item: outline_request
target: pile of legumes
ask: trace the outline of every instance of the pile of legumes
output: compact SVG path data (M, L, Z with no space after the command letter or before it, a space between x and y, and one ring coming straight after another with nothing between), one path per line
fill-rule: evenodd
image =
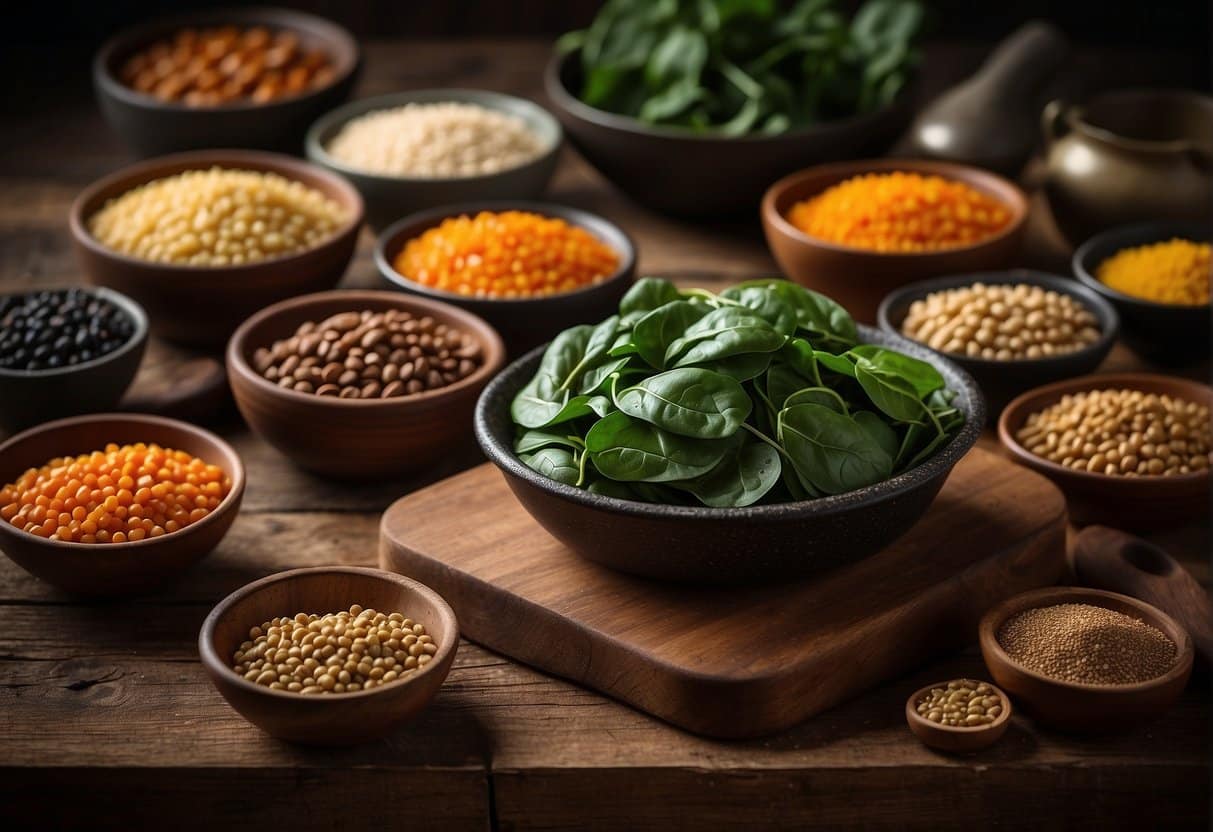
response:
M1008 619L998 630L997 641L1012 659L1027 668L1046 676L1071 683L1108 685L1129 684L1147 681L1163 675L1173 666L1177 656L1176 645L1157 628L1123 613L1089 604L1068 603L1026 610Z
M483 364L482 345L475 337L426 316L416 316L404 310L390 309L382 313L368 310L338 313L320 322L304 322L291 337L255 351L252 365L265 379L299 392L344 398L389 399L447 387L475 372Z
M1213 248L1209 243L1200 243L1177 238L1168 241L1122 250L1100 264L1097 269L1097 278L1110 288L1127 295L1159 303L1179 305L1207 305L1210 301L1210 288Z
M542 140L518 117L473 104L441 102L437 103L410 103L400 107L370 112L348 121L326 148L335 159L357 170L390 176L426 178L448 178L481 176L520 166L538 157L545 150Z
M906 172L864 174L845 181L792 206L787 215L790 224L811 237L844 246L886 253L934 251L973 245L997 234L1011 222L1011 211L1000 201L962 182Z
M98 241L115 251L145 260L200 267L216 267L240 265L293 254L315 247L333 235L347 218L345 209L316 189L274 173L214 167L206 170L193 170L145 183L111 200L89 219L89 230Z
M989 684L965 679L949 681L946 686L933 688L915 704L915 711L929 721L952 727L980 727L994 722L1002 713L1005 707L1001 697Z
M44 291L0 297L0 369L21 370L41 370L68 367L95 359L112 352L128 342L134 334L134 323L124 311L109 301L82 289Z
M0 519L39 537L90 544L119 543L170 534L199 521L216 509L232 488L230 479L221 469L187 453L140 442L133 445L108 444L104 450L51 460L41 468L28 470L15 481L0 489Z
M251 628L248 639L241 644L232 657L232 669L251 682L276 690L307 694L338 694L370 689L401 680L430 662L438 649L423 625L397 612L386 614L354 604L346 611L320 615L303 613L273 619Z
M1073 352L1096 342L1100 334L1096 318L1082 303L1067 295L1028 284L988 285L979 282L971 285L931 293L925 299L913 302L901 327L903 334L943 352L1003 361L1040 358Z
M561 219L528 212L511 210L502 212L481 212L474 216L451 217L406 243L392 265L400 274L420 284L466 296L512 298L558 294L601 282L612 276L621 261L617 252L592 234Z
M1063 396L1057 403L1030 415L1016 434L1016 439L1033 454L1077 470L1110 475L1135 476L1168 476L1204 470L1210 466L1212 443L1209 407L1171 396L1126 389L1100 389Z
M274 32L260 25L241 30L236 25L202 29L184 28L134 53L122 65L119 74L122 81L135 90L163 100L198 107L214 106L243 101L262 103L320 88L330 84L336 76L329 57L324 51L304 49L295 33L283 30Z

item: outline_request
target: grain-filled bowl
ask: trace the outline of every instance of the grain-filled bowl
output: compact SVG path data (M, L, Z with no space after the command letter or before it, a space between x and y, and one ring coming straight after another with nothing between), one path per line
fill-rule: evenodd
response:
M768 247L784 274L797 282L837 299L861 322L875 323L879 304L888 293L914 281L946 274L992 271L1009 265L1019 250L1028 211L1028 200L1018 187L1002 177L974 167L941 162L901 159L869 159L820 165L786 176L769 187L762 199L761 220ZM1008 214L1008 222L988 236L966 244L924 251L886 251L841 244L807 234L790 221L787 214L799 203L820 196L834 186L864 175L896 173L935 177L958 184L999 204Z
M307 156L313 162L347 178L357 187L366 202L368 223L378 230L409 214L438 206L499 199L532 200L541 196L555 170L563 137L559 123L542 107L526 99L485 90L463 89L437 89L395 93L355 101L323 116L309 129L306 141ZM447 173L424 173L417 169L420 161L399 159L385 134L395 124L383 124L374 134L365 123L365 116L402 118L389 112L411 105L422 110L411 115L435 118L423 108L446 104L462 105L476 110L444 115L452 128L478 115L482 121L506 116L534 139L534 145L517 151L516 161L502 162L502 167L485 172ZM358 143L348 137L354 148L369 157L361 162L343 158L332 144L352 123L363 130ZM500 145L499 137L484 134L508 126L491 122L483 127L482 138ZM417 127L439 132L440 124L424 124ZM398 141L399 130L392 130L392 141ZM369 169L369 164L379 165L380 170ZM471 124L465 124L465 130L471 132Z
M331 746L355 744L383 737L424 709L437 694L453 663L459 639L456 617L448 604L433 590L409 578L372 568L331 566L296 569L277 573L241 587L218 604L205 619L197 640L203 666L220 694L243 718L272 736L301 744ZM397 613L422 625L436 649L426 664L372 688L319 695L273 689L234 671L234 657L242 644L264 635L252 636L251 630L277 618L328 614L351 610L355 606L387 615ZM384 641L378 658L383 659L388 646ZM408 644L398 666L407 662ZM336 676L322 682L331 689ZM387 674L380 666L378 680Z
M417 213L395 223L379 235L374 254L376 265L386 283L396 289L458 306L484 319L500 333L511 355L516 356L545 341L567 326L598 320L610 314L630 287L635 276L636 250L631 238L620 228L606 219L580 209L548 203L497 201L445 206ZM453 218L474 217L482 213L522 212L561 221L576 233L586 233L593 242L613 252L616 259L614 267L602 280L551 294L515 297L463 294L423 284L397 269L396 262L408 243Z
M0 446L0 486L14 482L29 469L45 465L52 459L101 451L108 444L152 443L189 454L219 468L231 484L217 506L200 519L163 535L121 542L89 543L40 537L12 525L8 516L0 521L0 551L30 573L72 595L87 597L124 596L148 592L174 578L216 547L237 516L245 485L245 472L240 458L226 442L208 431L185 422L140 414L101 414L75 417L47 423L12 437ZM115 498L125 507L142 499L138 483L123 496L121 482L114 482Z
M380 478L400 475L434 462L471 433L472 414L477 396L504 361L504 348L495 330L479 318L459 308L423 298L384 291L332 291L287 300L260 311L244 323L231 338L226 355L227 371L237 406L251 429L302 468L327 476ZM281 375L270 381L257 369L259 352L296 336L301 325L322 323L336 316L364 311L406 313L416 321L424 318L464 334L475 347L475 367L453 382L382 398L392 382L407 386L409 381L427 376L433 367L404 371L409 345L391 346L391 335L374 334L359 322L341 332L357 334L359 356L344 350L337 360L316 361L321 373L309 387L284 387ZM369 364L385 368L372 378L365 357L381 344L391 347L387 355ZM321 394L326 366L339 365L331 382L339 388L333 395ZM341 389L356 387L361 391L373 382L380 387L365 397L341 398ZM312 347L301 346L297 366L320 347L314 332ZM383 374L388 363L397 366L389 382ZM399 348L405 352L394 362L391 354ZM358 378L341 379L347 370Z
M213 348L223 345L239 323L255 311L287 297L332 288L340 280L352 256L363 217L363 202L356 189L339 176L289 156L255 151L209 150L164 156L131 165L90 185L74 200L69 217L75 253L88 281L96 285L106 286L133 297L146 309L154 335L190 346ZM195 265L185 261L185 255L166 261L128 254L102 242L93 232L94 217L113 201L143 186L189 172L191 176L213 175L215 169L260 177L273 176L286 181L280 200L302 197L333 212L331 218L319 217L329 224L321 238L298 249L237 264ZM164 229L166 245L192 245L178 240L177 234L195 233L184 229ZM208 230L212 216L200 205L190 219ZM250 236L241 240L246 247L265 242L264 237ZM238 206L223 218L239 224ZM122 232L120 217L113 226L114 233ZM245 224L246 233L256 235L252 225Z
M126 29L107 41L94 58L92 69L94 92L107 123L139 157L206 148L234 147L300 152L307 127L320 115L347 100L361 66L361 52L355 38L338 24L308 13L283 8L251 7L192 11ZM154 74L159 61L177 62L180 55L179 78L161 78L155 89L141 90L131 77L142 62ZM306 80L295 89L286 89L293 63L303 65ZM201 34L211 32L218 34L218 55L208 58ZM209 93L222 91L229 83L239 86L240 93L211 101ZM267 43L259 43L262 31L270 37ZM186 86L199 95L187 98ZM284 44L292 54L283 58ZM310 65L316 55L320 66Z

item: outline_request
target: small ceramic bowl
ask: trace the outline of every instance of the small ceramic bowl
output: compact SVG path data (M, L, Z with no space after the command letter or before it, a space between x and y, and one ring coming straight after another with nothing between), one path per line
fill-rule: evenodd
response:
M1097 320L1101 336L1096 342L1073 352L1043 358L1002 361L941 352L969 372L977 381L986 397L991 418L995 418L1005 404L1024 391L1041 384L1092 372L1102 363L1116 341L1120 327L1116 311L1104 298L1073 280L1036 271L1018 269L1014 270L950 276L920 281L893 291L881 301L877 314L878 322L882 330L898 334L912 304L933 293L968 286L978 282L990 285L1007 285L1026 284L1067 295L1086 308Z
M1110 301L1118 310L1123 324L1125 340L1133 349L1157 363L1172 366L1197 363L1209 357L1212 309L1209 305L1189 306L1159 303L1131 296L1112 289L1096 277L1099 266L1121 250L1178 238L1201 242L1213 241L1213 230L1199 223L1184 223L1171 221L1117 227L1094 236L1076 250L1072 260L1073 273L1085 285Z
M197 643L201 660L216 689L239 714L269 735L296 743L328 746L349 745L382 737L424 709L436 695L453 663L460 637L454 612L436 592L420 583L400 575L371 568L333 566L295 569L274 574L242 587L221 601L204 620ZM354 604L386 613L399 612L423 625L438 647L430 663L392 683L356 692L316 696L273 690L243 678L232 670L231 659L251 628L271 619L303 612L325 614L349 609Z
M967 753L986 748L998 741L1006 732L1013 709L1009 697L994 685L989 685L1002 702L1002 710L992 723L969 727L949 726L929 720L917 712L917 704L935 688L947 686L949 680L922 687L906 700L905 713L908 726L918 739L931 748L948 753Z
M153 335L195 347L220 347L240 322L257 310L290 296L332 288L341 278L353 254L363 217L363 202L356 189L339 176L289 156L254 151L210 150L164 156L132 165L93 183L78 196L70 210L70 226L76 255L89 282L119 290L140 302L148 312ZM302 252L241 265L222 267L200 267L148 261L117 252L100 243L88 230L88 219L109 201L142 184L189 170L206 169L215 166L275 173L318 190L343 207L348 216L347 222L321 244Z
M1210 492L1210 469L1175 476L1124 477L1075 470L1031 453L1015 437L1029 416L1059 401L1064 395L1096 389L1127 388L1174 396L1213 407L1213 388L1197 382L1161 375L1125 373L1088 375L1039 387L1022 394L1005 407L998 421L998 438L1014 460L1048 477L1065 492L1071 519L1081 523L1103 523L1117 528L1140 529L1156 528L1173 522L1190 520L1194 514L1207 511Z
M1017 699L1022 708L1037 720L1059 730L1075 732L1101 732L1122 729L1155 716L1178 699L1186 685L1192 669L1194 653L1191 637L1177 622L1157 608L1131 597L1101 590L1069 587L1053 587L1027 592L1010 598L989 610L979 623L979 642L987 668L997 684ZM1121 685L1080 684L1057 680L1028 669L1013 660L998 643L997 634L1005 621L1024 610L1067 603L1094 605L1117 611L1147 623L1164 633L1177 646L1177 658L1171 669L1162 676L1145 682Z
M617 311L618 304L633 282L636 268L636 249L630 237L615 224L588 212L562 205L511 201L474 203L446 206L414 214L390 226L379 236L374 255L377 269L391 287L461 307L483 318L501 334L512 357L552 338L570 326L602 320ZM396 271L393 262L407 242L450 217L480 213L482 211L526 211L557 218L586 230L616 251L619 256L619 265L614 274L600 283L563 293L533 298L507 299L469 297L425 286Z
M1009 265L1019 250L1028 211L1027 198L1019 188L1002 177L974 167L931 161L896 159L850 161L818 166L794 173L771 185L762 200L761 219L769 249L784 273L797 282L829 296L841 303L859 322L874 323L879 303L888 293L911 282L939 275L992 271ZM933 175L961 182L998 200L1011 212L1011 222L1000 232L970 246L926 252L885 253L843 246L811 237L794 227L785 217L793 205L857 175L896 171Z
M191 454L220 467L231 479L231 490L215 510L201 520L178 531L155 538L120 543L88 544L39 538L0 520L0 550L23 569L68 593L84 597L113 597L145 593L177 576L216 547L237 516L245 486L245 471L240 458L226 442L208 431L185 422L140 414L102 414L76 417L44 424L13 437L0 446L0 484L13 482L26 470L44 465L53 458L86 453L104 448L106 444L154 443Z
M437 206L487 200L533 200L542 195L556 168L563 137L560 125L546 110L529 100L499 93L472 89L436 89L396 93L355 101L325 115L309 129L306 140L306 153L311 161L345 177L357 187L366 202L368 222L375 229L381 229L404 216ZM489 174L461 177L415 177L370 173L334 158L326 149L347 123L368 113L415 104L440 103L472 104L518 118L541 140L544 149L539 156L521 165Z
M504 346L495 331L481 319L461 309L440 302L394 292L376 291L332 291L286 300L262 310L241 325L228 344L226 360L229 379L237 406L252 430L302 468L327 476L383 478L418 470L440 458L471 431L473 410L478 395L504 362ZM262 377L252 366L254 351L290 336L306 321L321 321L336 313L365 310L381 311L394 308L430 317L477 337L483 348L483 364L472 374L444 388L391 399L343 399L288 390Z
M146 345L148 330L147 315L139 304L124 295L105 288L96 288L92 293L119 308L133 323L133 332L130 338L115 350L88 361L65 367L41 370L16 370L0 368L0 429L15 432L38 423L88 412L110 411L120 400L137 373Z
M301 11L269 7L252 7L195 11L158 20L122 31L103 46L94 59L92 70L94 88L101 110L110 126L138 156L145 157L196 149L238 147L299 153L306 129L317 117L348 99L360 69L361 56L357 41L347 30L328 20ZM119 77L120 66L136 51L183 28L223 26L259 26L295 33L305 48L323 50L331 59L335 75L327 86L265 103L241 102L212 107L191 107L179 102L167 102L128 87Z

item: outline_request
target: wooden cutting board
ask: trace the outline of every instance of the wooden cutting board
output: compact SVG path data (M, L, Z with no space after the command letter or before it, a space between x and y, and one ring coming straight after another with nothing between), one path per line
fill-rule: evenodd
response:
M975 449L958 465L928 513L905 536L879 554L807 582L755 588L685 587L631 577L585 561L544 531L516 501L499 472L488 463L400 499L385 512L381 523L380 565L419 580L437 590L454 607L464 636L523 662L596 689L698 734L739 739L774 733L910 669L934 655L975 641L977 618L995 602L1024 590L1055 583L1064 568L1065 506L1061 493L1044 477L987 452Z

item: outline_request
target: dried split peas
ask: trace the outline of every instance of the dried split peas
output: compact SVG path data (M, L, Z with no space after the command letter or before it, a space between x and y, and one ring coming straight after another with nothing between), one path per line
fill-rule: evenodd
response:
M217 508L231 490L231 479L219 468L185 452L142 443L120 446L110 443L103 450L72 457L55 458L40 468L27 470L17 481L0 488L0 519L39 537L89 544L135 541L173 533L201 520Z

